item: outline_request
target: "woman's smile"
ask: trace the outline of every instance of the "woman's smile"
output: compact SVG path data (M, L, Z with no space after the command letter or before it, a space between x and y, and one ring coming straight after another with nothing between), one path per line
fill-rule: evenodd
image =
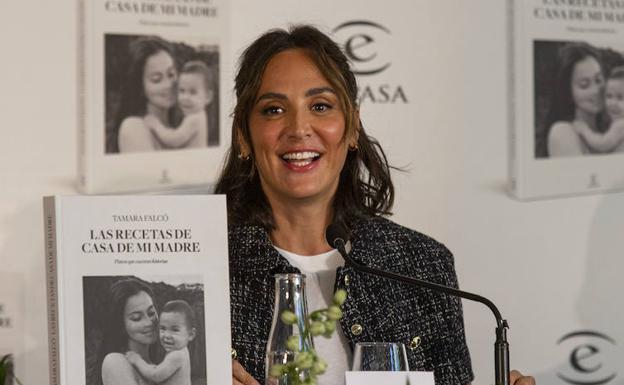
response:
M313 150L302 150L300 151L291 151L281 155L281 157L285 164L287 168L293 171L298 172L306 172L312 170L318 163L322 155L318 152Z

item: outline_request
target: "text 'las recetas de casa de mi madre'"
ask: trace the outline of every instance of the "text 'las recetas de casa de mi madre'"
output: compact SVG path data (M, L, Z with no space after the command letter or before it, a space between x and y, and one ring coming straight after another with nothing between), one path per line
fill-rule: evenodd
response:
M89 230L89 240L81 245L82 252L90 254L93 253L198 253L201 251L199 242L193 240L191 229L180 229L171 228L167 229L96 229Z

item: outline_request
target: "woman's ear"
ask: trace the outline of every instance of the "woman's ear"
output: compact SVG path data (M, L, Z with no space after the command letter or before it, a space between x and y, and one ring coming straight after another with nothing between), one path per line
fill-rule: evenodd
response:
M353 113L353 126L354 128L350 131L352 131L349 136L348 143L350 149L356 149L358 148L358 144L361 127L360 124L361 124L360 120L359 109L356 109Z
M194 339L196 335L196 328L193 327L190 331L189 334L189 341L195 340Z
M239 154L235 154L238 156L242 159L248 159L251 155L251 149L244 137L242 133L242 129L241 128L237 128L235 132L236 132L236 139L239 149Z

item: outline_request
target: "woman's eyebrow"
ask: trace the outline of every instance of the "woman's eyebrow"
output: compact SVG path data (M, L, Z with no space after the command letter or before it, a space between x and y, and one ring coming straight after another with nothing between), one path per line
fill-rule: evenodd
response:
M272 99L287 100L287 96L283 94L274 92L268 92L264 94L263 94L257 98L256 103L264 99Z
M130 316L136 314L137 314L141 315L142 313L142 311L132 311L134 312L127 313L126 316Z
M317 88L313 88L307 91L305 94L306 97L314 96L325 92L329 92L333 94L336 94L335 90L333 88L329 87L319 87Z

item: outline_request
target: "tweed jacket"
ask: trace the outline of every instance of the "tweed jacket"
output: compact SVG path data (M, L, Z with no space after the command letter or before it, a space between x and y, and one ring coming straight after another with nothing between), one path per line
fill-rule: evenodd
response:
M358 342L371 341L402 342L406 345L410 370L434 371L436 385L458 385L470 383L473 379L470 356L466 345L461 304L459 299L359 272L350 267L338 267L335 288L344 288L348 294L340 324L351 348ZM265 351L273 315L274 289L274 273L297 272L274 248L265 230L261 227L245 225L230 227L229 240L232 349L239 361L260 383L264 383ZM351 254L354 259L366 265L455 287L457 283L452 254L443 245L424 235L380 217L360 221L351 228Z

